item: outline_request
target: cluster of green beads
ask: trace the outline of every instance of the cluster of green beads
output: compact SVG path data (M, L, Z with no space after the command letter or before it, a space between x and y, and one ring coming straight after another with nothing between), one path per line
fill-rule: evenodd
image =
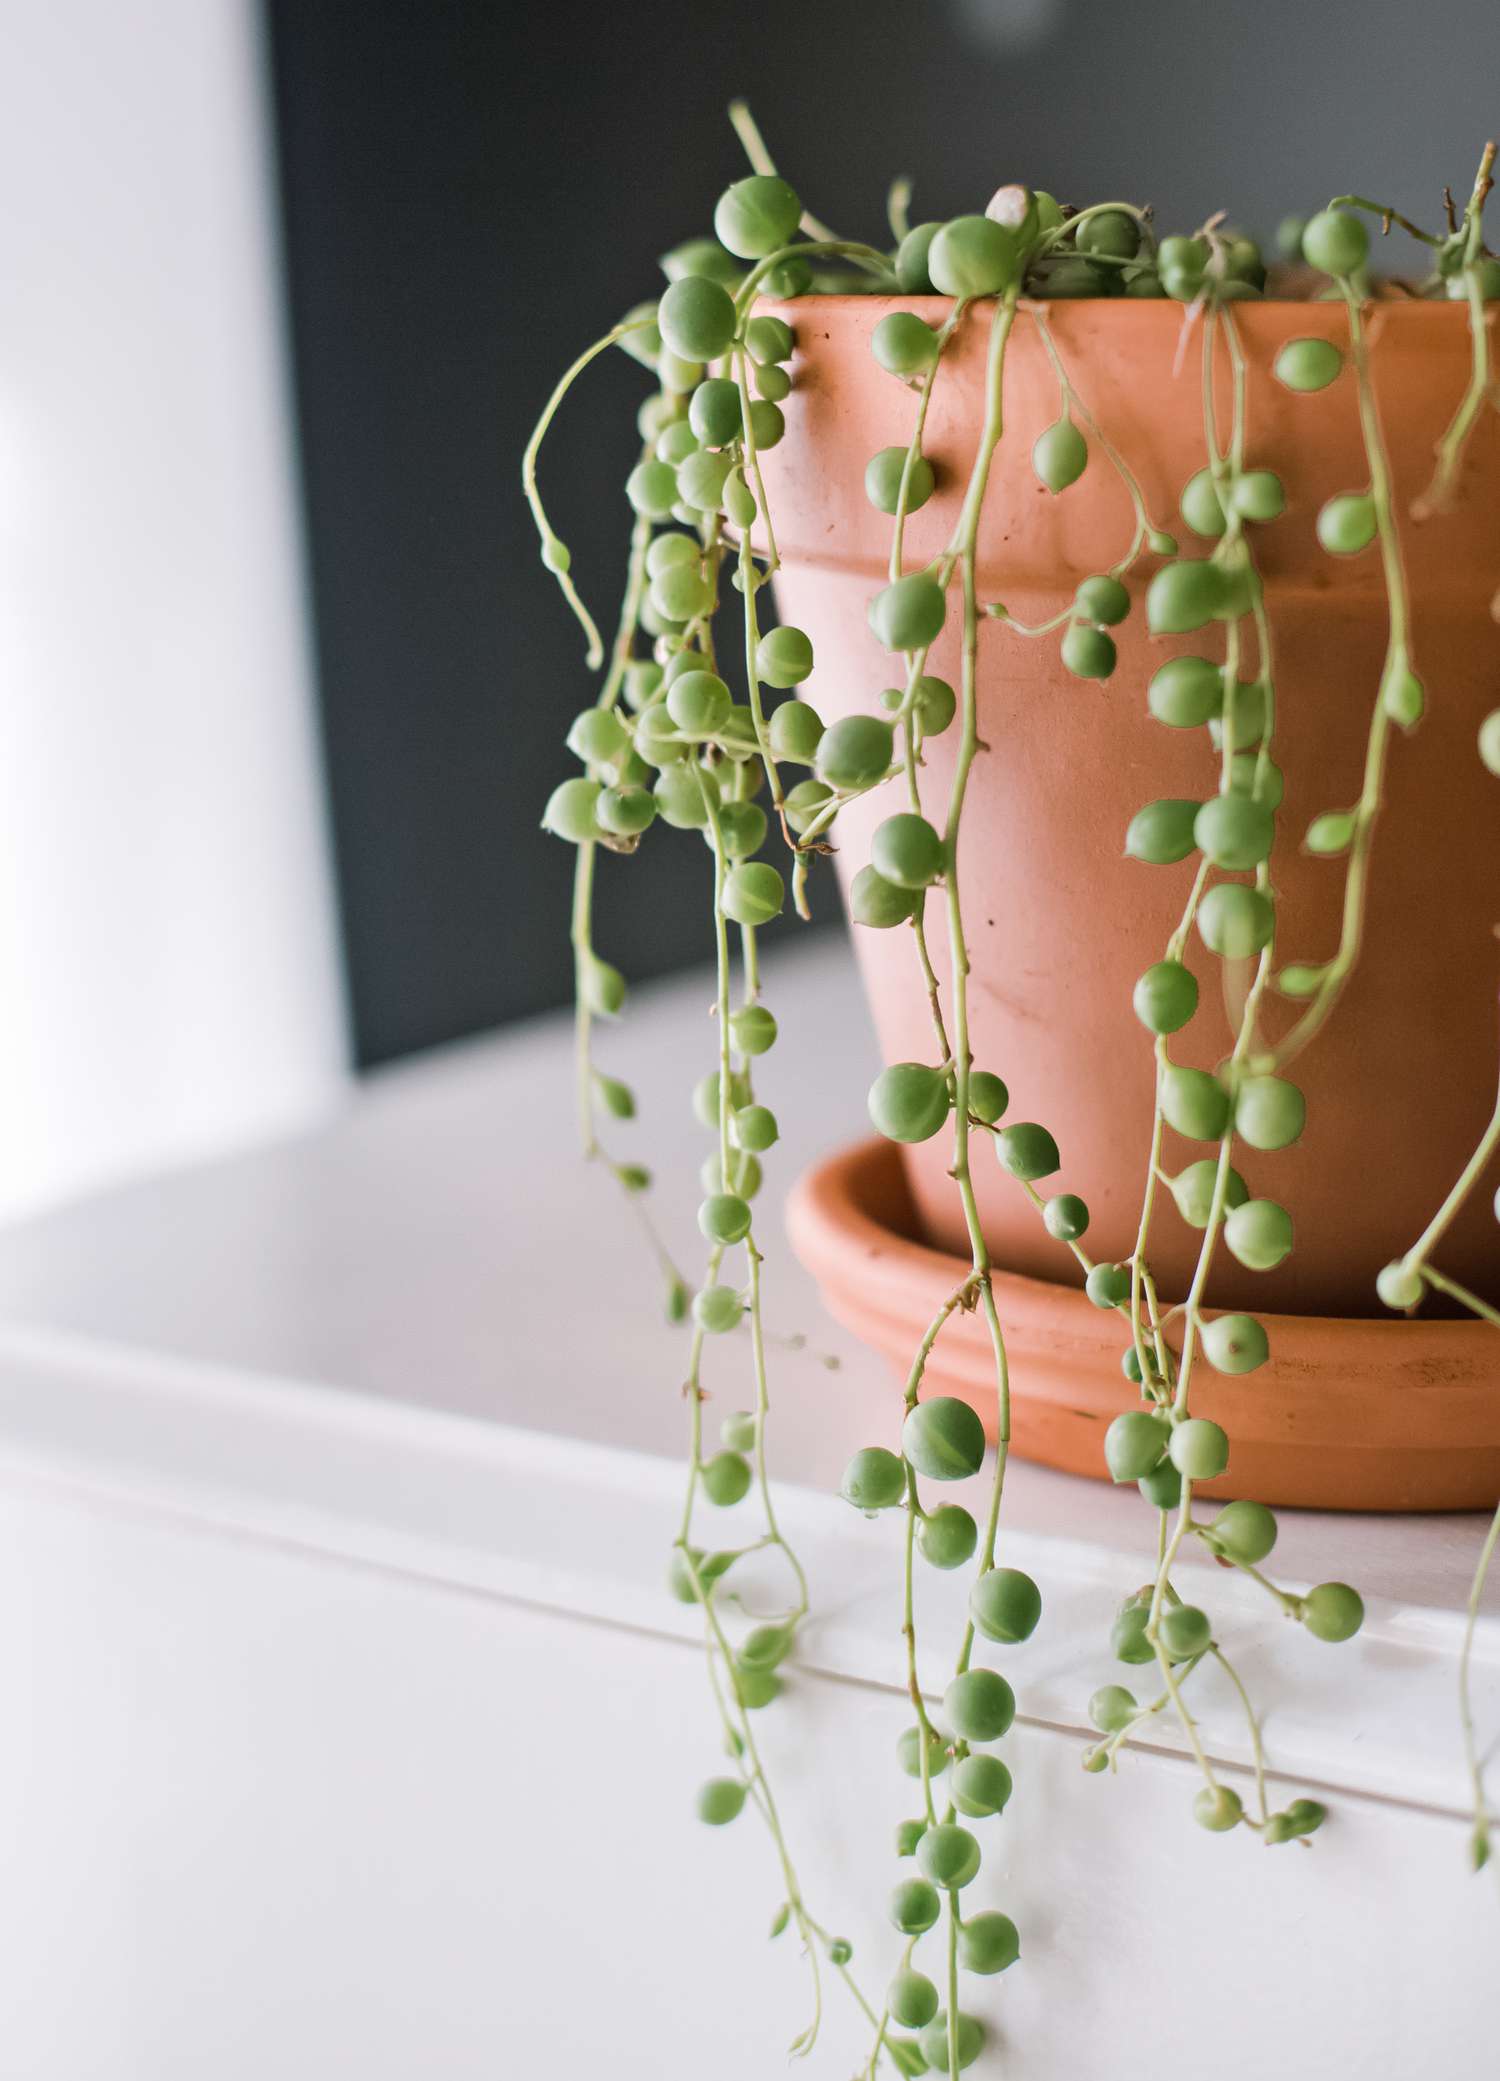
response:
M757 171L720 197L713 232L664 256L668 288L611 334L659 380L638 419L644 450L626 485L638 548L617 655L600 704L575 718L566 740L581 768L552 791L545 828L581 849L633 853L656 821L701 833L712 854L724 1041L693 1102L719 1146L704 1159L699 1217L710 1269L689 1306L697 1350L759 1318L752 1206L779 1124L754 1093L750 1066L777 1038L757 988L729 1014L725 931L740 927L753 973L753 933L783 909L787 884L761 853L776 819L801 872L843 806L906 772L914 806L881 821L849 894L854 921L872 929L922 925L926 896L952 876L958 810L942 833L916 807L914 765L960 709L954 687L924 668L945 626L954 558L903 574L899 530L938 488L919 438L869 458L864 493L898 524L891 580L868 604L871 632L904 668L868 713L825 724L808 696L814 649L799 628L758 629L754 599L776 565L757 458L782 440L796 334L783 318L751 315L757 291L784 300L830 285L818 258L851 257L867 288L952 297L954 319L938 330L912 311L888 312L871 333L879 366L926 397L961 308L981 298L1169 297L1231 327L1228 307L1262 293L1267 271L1254 241L1218 228L1158 240L1146 214L1118 204L1069 214L1045 191L1003 187L983 214L912 227L888 254L821 236L799 243L800 198L770 171ZM1138 531L1120 565L1085 578L1057 620L1062 665L1080 680L1107 681L1117 668L1114 630L1132 610L1124 573L1144 550L1163 560L1145 592L1146 627L1158 637L1229 631L1227 657L1173 656L1150 678L1146 705L1163 728L1206 731L1221 764L1215 795L1145 803L1125 833L1126 855L1159 867L1194 861L1198 878L1181 935L1137 980L1132 1005L1157 1054L1159 1127L1218 1153L1187 1156L1163 1179L1180 1218L1256 1273L1279 1266L1295 1242L1288 1209L1251 1191L1227 1155L1236 1138L1258 1153L1291 1146L1305 1124L1303 1094L1253 1045L1253 1011L1230 1058L1209 1071L1173 1061L1171 1043L1195 1018L1201 993L1183 943L1190 925L1208 956L1268 971L1278 923L1269 870L1282 782L1268 749L1275 701L1263 628L1254 675L1240 674L1237 626L1261 612L1249 531L1277 521L1286 499L1276 471L1217 453L1210 424L1208 465L1181 488L1181 522L1206 547L1193 555L1149 521L1132 479ZM1177 1680L1220 1651L1209 1614L1171 1591L1167 1571L1183 1533L1257 1580L1278 1533L1265 1505L1233 1502L1208 1521L1190 1517L1190 1486L1226 1471L1229 1438L1186 1406L1187 1365L1140 1312L1145 1259L1095 1264L1082 1248L1090 1210L1077 1194L1036 1190L1062 1167L1057 1141L1039 1122L1004 1123L1010 1096L999 1074L948 1059L886 1068L868 1094L871 1120L892 1141L921 1143L947 1127L961 1098L960 1163L970 1129L984 1132L1053 1235L1085 1265L1088 1297L1130 1325L1121 1363L1141 1402L1111 1423L1103 1445L1108 1472L1181 1521L1155 1585L1124 1600L1110 1634L1119 1661L1160 1665L1175 1705ZM982 1862L972 1821L1000 1816L1012 1791L1009 1768L991 1749L1011 1727L1015 1696L999 1670L971 1666L967 1641L937 1726L922 1707L898 1746L902 1767L922 1783L927 1815L900 1828L897 1849L919 1872L896 1887L890 1913L908 1948L888 1991L880 2049L904 2075L972 2064L985 2040L977 2017L947 2013L912 1954L949 1899L959 1966L987 1976L1016 1960L1020 1937L1004 1913L958 1909ZM897 1447L868 1446L848 1464L842 1493L859 1511L905 1515L909 1551L940 1571L964 1566L980 1543L975 1518L957 1503L924 1504L920 1483L965 1479L981 1469L984 1432L965 1402L917 1398L918 1360ZM713 1609L715 1586L750 1547L708 1553L682 1539L672 1557L673 1592L705 1605L739 1705L753 1711L776 1695L804 1606L730 1644ZM1356 362L1369 238L1352 210L1333 206L1282 236L1349 304ZM1023 1571L992 1565L993 1526L969 1600L972 1641L1023 1642L1039 1622L1041 1592ZM719 1448L704 1458L695 1413L693 1479L711 1505L734 1506L754 1482L763 1401L722 1421ZM1064 391L1059 416L1034 442L1030 467L1049 494L1065 494L1090 466L1089 417L1047 343ZM1220 1374L1252 1373L1270 1354L1262 1322L1238 1311L1204 1319L1190 1302L1184 1332ZM1500 274L1469 216L1438 249L1425 293L1484 300L1500 294ZM721 1826L757 1800L791 1869L753 1742L725 1724L738 1775L710 1779L698 1795L702 1820ZM1373 481L1329 497L1317 516L1317 539L1331 557L1359 556L1390 529ZM1321 1641L1347 1641L1364 1618L1358 1593L1334 1581L1297 1595L1266 1585L1285 1611ZM1161 1706L1110 1683L1092 1697L1090 1770L1108 1766L1120 1742ZM737 700L716 656L713 632L730 551L747 618L746 700ZM1289 392L1317 394L1345 374L1341 348L1312 336L1283 345L1274 372ZM580 1004L591 1017L617 1016L626 985L575 921ZM1424 711L1392 602L1393 640L1378 703L1383 720L1409 730ZM1316 816L1304 844L1326 858L1359 850L1372 812L1364 804ZM1347 963L1281 964L1273 984L1286 998L1331 1001ZM1310 1836L1325 1817L1316 1801L1298 1800L1254 1824L1268 1843ZM1206 1766L1195 1818L1217 1833L1251 1818ZM1414 1306L1430 1273L1412 1256L1380 1275L1388 1306ZM546 523L529 477L546 562L579 610L566 547ZM850 1948L812 1924L794 1887L772 1934L794 1914L841 1972ZM627 1087L591 1070L589 1089L617 1117L634 1111ZM1500 773L1500 709L1481 728L1480 756ZM749 1284L721 1277L725 1253L746 1246ZM647 1182L638 1165L614 1168L629 1191ZM930 1788L946 1774L950 1802L940 1816ZM770 554L749 542L764 522Z
M924 1718L901 1734L896 1751L901 1770L924 1785L930 1815L900 1824L895 1842L899 1858L914 1858L919 1875L899 1882L889 1901L891 1921L910 1942L886 1999L891 2021L921 2033L917 2045L928 2064L941 2070L947 2061L948 2026L936 1982L911 1965L916 1942L939 1924L944 1893L954 1901L958 1963L966 1972L987 1976L1002 1971L1019 1957L1020 1937L1012 1918L994 1909L959 1913L958 1898L980 1873L980 1838L961 1821L1000 1817L1012 1793L1012 1772L990 1748L1007 1734L1015 1717L1015 1694L1008 1680L993 1668L966 1666L950 1681L943 1698L944 1730ZM866 1515L901 1510L915 1519L914 1546L932 1567L948 1572L965 1565L975 1553L979 1529L970 1511L953 1502L924 1507L918 1483L966 1480L981 1471L985 1452L984 1428L971 1406L955 1397L935 1396L908 1409L897 1450L877 1445L864 1448L848 1463L840 1488L847 1502ZM1034 1580L1021 1569L991 1566L979 1572L970 1590L969 1611L975 1633L992 1642L1013 1646L1029 1638L1041 1617L1041 1594ZM960 2065L968 2065L985 2043L980 2019L959 2012ZM931 1785L946 1773L949 1779L949 1806L941 1818L931 1804Z
M1264 645L1257 677L1201 655L1174 656L1155 673L1146 694L1150 715L1168 729L1205 729L1222 766L1219 792L1204 801L1164 799L1145 804L1126 832L1126 854L1158 866L1198 859L1203 877L1193 921L1205 952L1233 964L1259 958L1273 942L1276 909L1268 872L1282 777L1263 747L1273 699ZM1300 1137L1307 1109L1298 1086L1237 1054L1213 1072L1172 1062L1168 1039L1190 1025L1199 1005L1199 979L1175 950L1140 977L1132 1001L1159 1054L1158 1103L1164 1125L1184 1141L1276 1152ZM1146 591L1146 622L1152 635L1187 635L1241 620L1258 600L1245 529L1275 522L1286 503L1276 472L1234 461L1201 471L1182 488L1181 519L1207 553L1179 556L1174 538L1151 528L1145 544L1164 560ZM1122 1367L1146 1406L1109 1427L1104 1457L1115 1480L1134 1480L1155 1510L1179 1508L1185 1482L1212 1480L1227 1469L1230 1442L1222 1428L1180 1406L1171 1355L1132 1312ZM1189 1156L1166 1182L1181 1219L1200 1231L1222 1222L1224 1246L1248 1270L1274 1270L1293 1248L1293 1220L1279 1201L1251 1195L1241 1174L1215 1156ZM855 922L885 928L920 916L925 893L947 867L940 833L911 812L882 823L851 893ZM1131 290L1223 304L1259 292L1265 269L1247 240L1164 240L1154 281ZM953 1065L903 1062L884 1069L870 1091L869 1112L878 1131L900 1143L925 1142L945 1128L958 1094ZM1108 679L1117 660L1110 629L1130 613L1130 592L1113 571L1083 580L1066 619L1061 661L1079 678ZM1039 1122L1000 1126L1009 1095L994 1071L972 1070L968 1090L973 1123L991 1129L1001 1166L1030 1187L1060 1168L1057 1141ZM1213 1646L1210 1620L1196 1608L1172 1604L1151 1627L1152 1595L1129 1600L1115 1623L1115 1650L1128 1660L1157 1658L1157 1635L1171 1661L1192 1663ZM922 658L944 626L943 592L929 573L895 579L870 605L871 628L889 648ZM1259 1319L1236 1311L1196 1323L1205 1362L1222 1374L1245 1375L1266 1362L1270 1343ZM904 382L934 369L941 337L913 312L882 318L870 342L879 365ZM910 1459L870 1447L851 1464L844 1492L862 1507L918 1506ZM931 492L932 468L915 450L885 449L870 462L866 490L883 511L911 511ZM1089 460L1088 440L1066 410L1034 443L1031 466L1048 491L1060 495L1081 478ZM1365 264L1364 228L1345 212L1328 211L1303 230L1304 252L1346 278ZM1344 1584L1326 1584L1283 1604L1321 1639L1348 1639L1363 1618L1359 1596ZM1375 536L1373 500L1353 493L1328 501L1317 532L1330 554L1358 554ZM1344 356L1330 342L1291 341L1277 358L1276 375L1292 391L1319 391L1341 373ZM1050 1233L1075 1247L1088 1229L1088 1206L1076 1194L1034 1195ZM1140 260L1142 228L1124 213L1080 227L1075 246L1107 237L1121 263ZM1097 1306L1126 1312L1135 1283L1130 1265L1091 1264L1086 1287ZM955 274L943 257L945 230L926 226L928 281L909 246L902 286L946 287ZM1204 1825L1224 1829L1241 1816L1236 1794L1211 1783L1195 1811ZM1421 705L1389 674L1381 694L1393 718L1410 727ZM1309 833L1309 850L1331 855L1343 849L1336 821L1324 815ZM1254 1564L1228 1536L1235 1519L1224 1522L1219 1557ZM881 705L898 716L917 702L893 688ZM1288 1840L1289 1831L1283 1817L1270 1817L1266 1840Z

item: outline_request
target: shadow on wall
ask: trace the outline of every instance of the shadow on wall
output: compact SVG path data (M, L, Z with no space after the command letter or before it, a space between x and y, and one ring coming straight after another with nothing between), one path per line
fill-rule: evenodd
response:
M1443 0L1418 8L1158 0L953 0L918 8L888 0L773 1L736 12L661 0L650 9L395 4L355 11L268 0L330 784L359 1057L368 1063L559 1002L568 995L568 850L536 828L547 789L570 769L561 736L591 691L575 629L540 566L516 471L531 421L561 366L658 281L653 256L706 226L717 191L743 168L723 111L734 93L747 94L782 165L824 218L879 238L891 175L914 174L918 216L979 208L1002 180L1026 178L1079 201L1118 193L1154 203L1164 224L1186 228L1223 205L1253 231L1356 183L1432 216L1444 180L1467 186L1481 142L1500 119L1500 13L1491 0ZM617 355L592 372L547 446L548 493L591 602L612 613L629 516L619 487L633 462L641 371ZM697 839L667 833L603 878L601 944L635 977L699 956L704 891Z

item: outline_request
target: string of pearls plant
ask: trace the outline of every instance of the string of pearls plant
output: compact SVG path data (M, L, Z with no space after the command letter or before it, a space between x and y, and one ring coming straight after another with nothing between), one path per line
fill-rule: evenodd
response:
M1155 1673L1145 1700L1115 1681L1093 1693L1087 1770L1114 1770L1122 1748L1161 1713L1175 1716L1202 1773L1193 1813L1207 1830L1251 1829L1268 1845L1311 1836L1325 1816L1314 1799L1271 1810L1256 1712L1204 1609L1180 1595L1173 1571L1190 1540L1250 1579L1318 1641L1347 1641L1364 1618L1359 1593L1336 1581L1293 1592L1264 1573L1278 1530L1266 1506L1242 1500L1204 1517L1194 1489L1226 1468L1230 1439L1191 1406L1197 1369L1248 1374L1268 1357L1266 1329L1252 1314L1209 1314L1204 1293L1220 1245L1247 1268L1273 1268L1293 1245L1288 1209L1248 1193L1234 1154L1283 1150L1303 1131L1305 1099L1286 1072L1335 1010L1361 952L1369 868L1394 739L1422 718L1391 471L1373 399L1366 336L1370 216L1409 231L1431 255L1417 294L1462 298L1469 308L1473 370L1419 504L1439 513L1451 499L1472 427L1493 403L1484 307L1500 287L1481 229L1494 152L1487 149L1468 204L1433 235L1364 197L1344 196L1282 237L1348 310L1348 347L1291 336L1274 361L1281 384L1309 397L1342 380L1355 388L1368 480L1322 508L1317 536L1332 557L1378 550L1389 617L1385 664L1371 697L1360 799L1314 818L1305 847L1343 864L1342 928L1325 957L1282 960L1272 859L1281 799L1274 644L1254 543L1284 508L1279 476L1250 457L1245 352L1234 307L1265 287L1260 249L1215 218L1192 235L1157 238L1149 211L1118 201L1070 211L1040 189L1001 187L984 214L910 226L904 182L891 191L889 248L840 238L805 211L740 105L731 113L754 170L720 196L713 232L664 256L668 286L579 357L546 405L523 465L544 557L583 626L601 688L566 736L583 769L551 793L544 825L576 848L577 1101L581 1142L639 1208L648 1173L605 1152L600 1122L634 1115L633 1094L594 1064L595 1025L623 1011L625 980L594 946L591 902L600 852L628 857L658 822L700 834L707 851L704 907L716 960L716 1045L693 1102L711 1142L702 1175L703 1268L692 1293L655 1237L673 1320L685 1323L689 1457L671 1587L702 1612L708 1671L730 1767L701 1788L701 1818L718 1826L755 1807L770 1832L784 1893L771 1933L795 1926L811 1970L813 2013L794 2050L812 2048L830 1974L864 2012L872 2035L865 2071L960 2073L986 2041L959 1977L1002 1973L1021 1951L1016 1923L997 1907L974 1908L981 1823L1004 1813L1013 1781L995 1751L1017 1703L1006 1676L977 1653L1026 1640L1043 1615L1039 1585L998 1558L1011 1420L1006 1344L973 1186L975 1143L985 1144L1084 1272L1089 1300L1120 1318L1123 1370L1141 1399L1108 1427L1104 1457L1116 1482L1137 1481L1156 1523L1153 1573L1119 1608L1110 1639L1117 1660ZM855 1453L841 1487L850 1504L899 1522L905 1679L913 1717L897 1747L920 1806L895 1846L915 1867L890 1897L900 1954L882 1997L869 1997L851 1971L850 1947L811 1912L785 1833L757 1728L809 1609L806 1575L778 1523L767 1466L770 1389L755 1200L779 1124L756 1094L756 1065L778 1036L761 988L757 934L788 902L805 916L807 879L843 806L879 790L892 799L850 893L857 925L909 931L932 1027L932 1060L889 1066L869 1092L873 1123L897 1143L948 1135L972 1261L920 1339L892 1437ZM1125 849L1147 863L1198 862L1181 919L1134 989L1133 1015L1156 1059L1156 1095L1134 1251L1122 1264L1092 1258L1084 1199L1043 1189L1063 1160L1045 1124L1007 1121L1007 1088L970 1050L968 944L957 873L969 776L980 755L978 642L986 617L1025 641L1059 638L1063 664L1081 679L1108 679L1132 596L1123 579L1149 557L1145 618L1153 634L1203 633L1205 655L1172 658L1145 690L1150 713L1166 727L1207 733L1218 784L1206 801L1152 800L1130 822ZM948 297L941 325L896 310L874 328L873 354L914 399L910 440L870 458L863 489L892 525L888 579L867 610L896 678L868 712L825 723L802 693L815 660L801 629L763 626L760 597L779 563L760 458L782 438L795 327L756 305L826 290ZM1181 490L1181 519L1206 550L1190 555L1152 518L1137 478L1075 386L1046 321L1050 301L1107 294L1175 299L1202 352L1204 465ZM626 493L635 514L622 612L608 657L537 490L537 453L558 406L588 362L617 344L654 374ZM1056 616L1029 628L979 593L976 547L991 472L1015 466L1064 495L1096 449L1127 488L1134 525L1115 565L1087 578ZM953 535L934 562L907 568L905 522L934 492L922 432L950 343L974 325L988 334L983 420ZM925 1488L979 1473L986 1455L981 1419L962 1400L921 1396L925 1365L958 1311L981 1314L993 1355L999 1431L984 1522ZM1431 1286L1500 1325L1500 1313L1437 1271L1430 1256L1500 1141L1500 1106L1472 1161L1407 1255L1380 1275L1382 1301L1409 1310ZM917 1560L940 1570L973 1569L968 1613L938 1714L918 1682ZM1255 1766L1254 1811L1218 1775L1197 1734L1188 1686L1211 1661L1242 1700ZM1058 384L1058 417L1024 457L1004 448L1006 347L1020 323L1036 327ZM1171 1046L1199 1006L1188 947L1222 964L1235 1041L1217 1074L1176 1064ZM1202 1239L1186 1293L1165 1297L1152 1273L1152 1235L1167 1196ZM746 1353L749 1405L705 1435L706 1355L719 1342ZM942 824L925 815L917 788L925 740L952 729L958 746ZM735 1571L754 1554L781 1566L781 1606L750 1618L734 1594ZM759 1525L740 1545L713 1545L704 1515L753 1495ZM1474 1782L1476 1863L1489 1842L1464 1662L1462 1711ZM929 652L955 616L962 626L957 688L928 671ZM1269 988L1302 1007L1281 1040L1267 1040L1261 1014ZM740 594L739 700L721 619L727 589ZM1162 1169L1165 1128L1205 1146L1175 1177ZM1500 775L1500 710L1481 732L1481 756ZM928 947L931 920L948 941L945 991ZM1470 1624L1500 1528L1497 1515L1476 1577ZM1226 443L1215 373L1230 369ZM789 873L763 856L774 831Z

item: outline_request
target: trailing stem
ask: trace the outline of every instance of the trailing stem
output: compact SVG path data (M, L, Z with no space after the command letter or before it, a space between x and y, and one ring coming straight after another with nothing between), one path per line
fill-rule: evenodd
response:
M1270 1054L1266 1066L1281 1070L1290 1064L1323 1026L1355 970L1363 941L1371 850L1383 800L1386 768L1393 722L1392 709L1408 682L1415 683L1410 660L1408 590L1398 531L1392 475L1374 394L1362 306L1353 284L1345 278L1338 284L1347 306L1361 433L1367 461L1388 613L1388 633L1385 659L1368 728L1361 793L1353 811L1353 828L1346 869L1339 944L1334 957L1317 972L1306 1008Z

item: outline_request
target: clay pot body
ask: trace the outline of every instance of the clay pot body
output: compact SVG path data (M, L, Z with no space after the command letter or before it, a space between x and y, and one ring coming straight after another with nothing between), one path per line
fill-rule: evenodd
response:
M1453 510L1416 525L1409 513L1469 372L1463 306L1391 303L1367 313L1374 381L1395 479L1412 603L1411 652L1429 701L1421 727L1392 743L1360 966L1329 1023L1290 1072L1307 1094L1308 1126L1295 1148L1235 1154L1250 1190L1292 1210L1297 1246L1276 1271L1248 1272L1219 1248L1207 1301L1289 1315L1383 1316L1372 1282L1441 1202L1490 1116L1496 1084L1500 785L1476 758L1476 728L1500 697L1500 633L1489 608L1500 574L1500 423L1489 413L1478 428ZM1133 599L1111 680L1083 683L1062 668L1056 636L1027 640L991 618L980 631L977 722L986 749L973 766L957 873L973 963L970 996L975 1061L1006 1079L1012 1121L1040 1120L1057 1136L1063 1169L1044 1189L1077 1191L1092 1209L1087 1245L1096 1258L1125 1258L1135 1243L1153 1109L1152 1047L1130 1011L1133 981L1162 951L1187 902L1194 862L1153 867L1122 856L1127 822L1147 800L1214 793L1218 763L1205 731L1165 729L1147 713L1147 678L1171 654L1223 657L1224 629L1151 640L1143 622L1151 558L1126 579ZM1270 373L1277 348L1294 336L1348 341L1348 315L1334 304L1243 303L1234 312L1248 362L1247 462L1275 468L1286 486L1286 515L1251 531L1273 624L1277 761L1286 776L1276 853L1279 961L1326 960L1337 947L1345 866L1299 851L1313 815L1354 803L1389 630L1378 553L1335 559L1315 541L1316 512L1335 493L1367 487L1352 370L1316 396L1290 393ZM893 307L944 316L937 299L809 298L785 310L799 341L784 441L763 459L781 557L779 613L812 635L818 666L806 692L826 719L867 710L901 669L867 630L866 602L886 578L892 523L865 501L862 472L875 450L908 440L917 400L871 358L868 336ZM1097 436L1079 483L1054 497L1032 475L1031 443L1059 414L1058 384L1033 322L1021 313L1006 357L1004 433L979 531L979 596L1035 623L1065 606L1077 581L1118 561L1131 537L1131 503ZM1050 307L1052 333L1076 391L1140 479L1151 515L1191 554L1207 553L1176 512L1181 487L1204 464L1201 328L1168 302L1077 301ZM924 442L940 488L907 525L907 569L939 553L953 529L980 427L989 306L978 306L943 361ZM885 1059L936 1059L910 933L855 928L854 939ZM1018 1188L981 1149L974 1169L985 1236L1004 1271L1076 1287L1081 1275ZM946 1134L902 1153L919 1231L938 1249L967 1249ZM1487 1189L1475 1195L1436 1257L1447 1273L1500 1302L1500 1238ZM1174 1060L1211 1069L1231 1045L1216 961L1193 935L1186 958L1203 985L1200 1013L1171 1043ZM1149 1253L1166 1299L1185 1291L1201 1240L1160 1193ZM843 884L867 861L873 825L903 803L892 788L843 812L835 835ZM956 728L927 745L923 808L941 826L956 752ZM959 683L957 604L929 668ZM929 896L930 942L946 989L946 932L940 896ZM1171 1173L1209 1150L1168 1132L1162 1162ZM1220 351L1220 439L1228 435L1229 368ZM1266 1026L1278 1035L1297 1008L1272 998Z

